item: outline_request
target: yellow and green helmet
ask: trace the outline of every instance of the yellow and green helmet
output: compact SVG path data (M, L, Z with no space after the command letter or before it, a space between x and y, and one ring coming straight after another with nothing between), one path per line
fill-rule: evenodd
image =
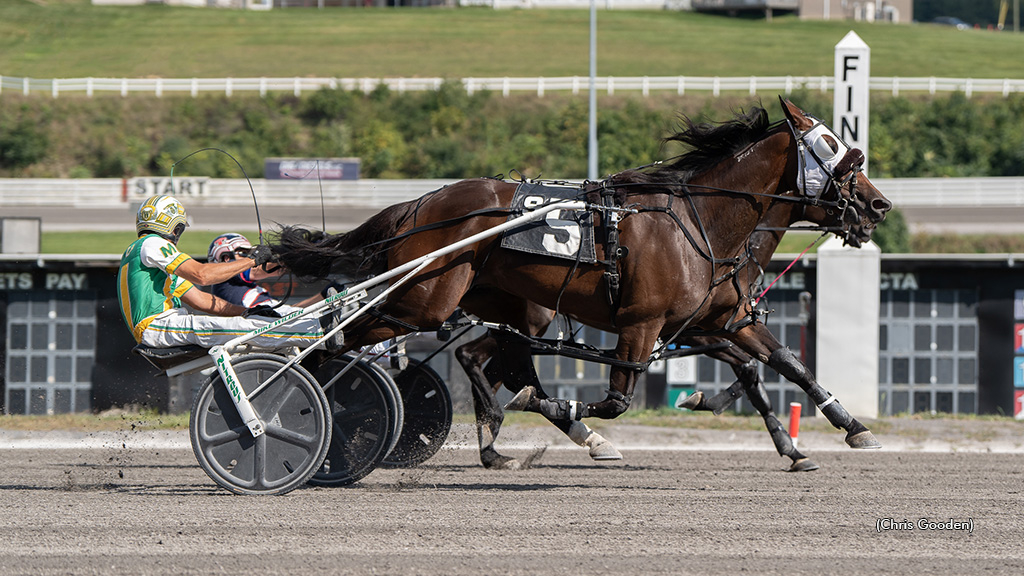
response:
M147 199L140 207L137 213L136 228L139 235L148 232L157 234L171 240L177 240L188 225L186 212L182 204L170 195L159 195Z

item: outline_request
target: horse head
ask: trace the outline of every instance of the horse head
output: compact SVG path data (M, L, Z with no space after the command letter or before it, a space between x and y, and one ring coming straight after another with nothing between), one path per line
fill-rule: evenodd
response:
M826 125L785 99L779 98L794 137L796 164L795 189L810 203L803 215L808 219L822 225L838 227L837 235L847 244L858 247L868 240L879 223L883 221L892 204L870 181L863 173L864 153L859 149L850 147Z

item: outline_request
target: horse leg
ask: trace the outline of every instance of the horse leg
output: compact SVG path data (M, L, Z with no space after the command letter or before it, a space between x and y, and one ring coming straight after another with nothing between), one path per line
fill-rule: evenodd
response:
M717 393L715 396L709 398L705 396L703 392L699 390L693 393L677 405L679 408L683 408L695 411L711 411L716 415L720 415L740 397L744 389L744 382L741 380L736 380L733 384ZM732 366L735 373L737 366Z
M622 460L622 455L612 443L581 421L575 420L557 420L548 418L549 421L563 432L577 445L588 448L590 457L596 461L605 461ZM538 390L538 398L542 397L540 388Z
M455 349L455 356L470 379L478 437L481 464L486 468L505 469L517 469L521 465L516 459L502 455L495 450L494 445L504 419L504 413L495 396L496 390L501 385L500 360L497 356L498 349L496 339L489 333Z
M881 448L880 444L867 427L851 416L832 394L818 384L809 370L793 353L788 347L783 347L763 324L753 324L742 329L729 338L746 351L803 389L817 406L822 413L835 428L845 430L847 434L845 440L850 447L858 449L866 449Z
M551 420L580 420L586 417L596 417L606 419L613 419L627 410L631 402L637 378L641 371L629 366L612 365L610 372L610 386L606 398L602 401L586 404L580 401L539 397L534 386L526 386L504 407L508 410L520 410L540 413ZM646 362L650 357L661 326L654 327L650 325L632 324L624 327L620 333L616 348L616 357L624 361L638 364Z
M797 450L788 431L784 428L773 411L770 398L758 374L753 359L748 362L733 368L743 385L743 389L752 405L762 417L779 454L791 459L790 471L808 471L817 470L819 466Z
M696 391L679 403L677 407L698 411L711 411L718 416L734 403L742 395L745 385L752 380L760 380L755 368L752 373L743 366L750 361L750 357L731 346L729 348L707 352L707 356L730 365L737 377L733 384L718 392L715 396L707 398L702 391ZM683 339L682 342L698 346L709 345L721 341L717 338L697 336Z
M820 467L797 450L789 433L774 414L769 396L760 377L754 360L734 347L707 353L709 357L729 364L738 379L728 388L709 398L705 398L701 392L695 392L678 406L695 410L707 410L719 415L734 402L744 392L752 405L761 416L779 454L792 460L790 471L806 471L815 470ZM698 344L712 343L714 340L699 339Z
M498 454L492 447L504 416L495 396L502 383L513 392L519 392L527 382L540 398L548 398L536 376L531 358L528 364L517 364L516 356L525 352L506 341L499 347L500 332L488 332L485 336L465 346L477 346L473 348L460 347L455 354L472 381L482 461L486 467L490 467L484 459L500 458L515 461ZM506 323L534 336L543 334L553 317L553 311L534 303L495 289L477 287L463 298L462 305L466 309L492 321ZM620 460L622 454L604 437L579 421L553 419L549 420L579 446L588 448L589 454L593 460ZM518 371L531 371L533 375L522 381L517 380L518 376L512 375L505 379L505 365L519 365ZM511 355L512 359L502 362L502 355Z
M550 399L539 382L529 351L529 345L524 346L527 362L516 362L516 358L523 359L523 345L510 339L498 337L499 356L493 360L504 366L518 367L514 374L507 370L504 371L506 387L519 395L524 394L538 403L556 403L569 401ZM596 461L622 460L622 455L611 442L579 420L563 417L558 417L557 413L540 411L541 414L579 446L587 448L591 458ZM519 410L514 405L515 399L505 408Z

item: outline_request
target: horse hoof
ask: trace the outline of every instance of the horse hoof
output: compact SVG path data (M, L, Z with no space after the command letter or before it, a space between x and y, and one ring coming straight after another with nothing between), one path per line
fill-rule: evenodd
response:
M590 447L589 454L592 459L596 461L607 461L622 460L622 455L611 443L604 439L603 441L596 443Z
M488 465L486 464L483 466L489 470L516 470L522 467L522 463L514 458L507 458L503 456L501 461L492 462Z
M793 472L804 472L817 470L821 467L808 458L801 458L793 462L788 471Z
M845 440L849 447L856 449L877 449L881 448L881 445L870 431L865 430L856 434L848 435Z
M505 410L521 411L525 410L530 400L534 399L535 393L535 389L531 386L525 386L511 399L504 407Z
M596 446L592 446L590 450L590 455L591 459L599 461L606 460L622 460L624 455L613 446L609 442Z
M697 391L684 399L678 400L675 407L682 409L697 410L704 400L704 395L702 391Z
M518 470L521 466L520 462L514 458L505 456L495 453L495 455L482 461L483 466L487 469L496 470Z

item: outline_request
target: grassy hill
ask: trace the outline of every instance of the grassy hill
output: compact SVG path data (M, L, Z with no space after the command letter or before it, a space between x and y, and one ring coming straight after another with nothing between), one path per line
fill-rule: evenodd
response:
M0 0L0 75L40 78L101 77L350 77L585 76L588 72L589 15L587 10L395 9L292 9L263 12L158 6L100 7L83 0ZM351 107L347 95L324 96L323 110L339 107L349 113L311 121L312 98L203 97L105 96L62 95L57 101L38 93L27 98L9 92L0 95L0 148L18 151L18 164L6 167L6 176L112 176L165 172L167 161L209 144L229 148L252 169L267 155L354 155L363 157L367 174L446 177L497 173L513 167L547 175L571 176L585 166L585 97L562 94L486 99L407 97L372 95ZM598 15L599 75L662 76L832 75L834 46L851 29L871 46L874 76L1024 77L1024 35L933 26L801 21L796 18L740 19L670 11L600 11ZM931 110L902 103L887 108L901 121L879 134L887 107L874 105L873 153L902 161L891 166L873 160L873 167L896 174L979 175L990 168L976 159L993 157L988 142L1019 142L1021 99L992 96L971 99L938 97ZM757 98L733 93L718 99L690 91L683 99L673 94L600 96L603 130L602 159L608 170L644 163L662 154L633 144L654 142L674 111L718 117ZM77 236L46 235L42 241L45 252L118 252L127 242L101 234L88 243ZM821 117L830 118L831 96L805 90L798 102ZM790 233L783 251L801 251L809 240ZM962 116L960 131L947 133L943 118ZM410 134L414 112L430 120ZM482 123L484 141L468 132ZM976 111L999 108L985 121ZM198 240L191 253L204 253L205 243ZM999 106L985 106L985 98L1000 101ZM217 167L191 164L199 172ZM637 126L623 128L625 116Z
M494 10L483 8L443 9L279 9L266 12L160 6L116 7L93 6L86 0L0 0L0 75L39 78L98 77L372 77L563 76L588 74L589 13L585 10ZM752 20L670 11L600 11L598 17L598 74L621 76L662 76L831 75L835 44L852 28L872 49L872 73L879 76L1024 77L1024 34L955 29L924 24L894 25L875 23L801 21L794 17Z

